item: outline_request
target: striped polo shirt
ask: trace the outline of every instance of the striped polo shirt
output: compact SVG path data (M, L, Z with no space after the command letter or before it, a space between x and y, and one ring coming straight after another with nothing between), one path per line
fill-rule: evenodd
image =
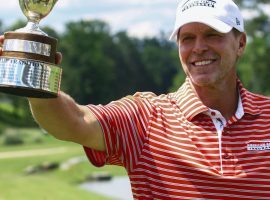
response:
M103 131L106 145L106 152L97 151L84 147L86 153L90 161L96 166L102 166L106 164L125 166L130 179L134 199L224 199L237 200L260 199L265 200L270 199L270 98L255 94L246 90L238 80L237 82L240 95L237 112L227 122L218 111L208 108L201 102L193 90L189 78L185 82L176 92L157 96L149 92L137 93L106 105L88 105L89 109L98 119Z

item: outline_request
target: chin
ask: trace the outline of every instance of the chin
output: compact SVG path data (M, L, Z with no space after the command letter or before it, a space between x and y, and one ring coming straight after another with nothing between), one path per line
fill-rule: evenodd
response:
M211 86L216 84L216 81L213 80L208 77L197 77L195 78L191 78L191 79L193 83L194 84L201 87Z

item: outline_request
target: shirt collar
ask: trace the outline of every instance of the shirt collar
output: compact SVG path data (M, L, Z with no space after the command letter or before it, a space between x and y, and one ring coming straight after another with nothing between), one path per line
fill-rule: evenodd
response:
M244 108L244 113L247 114L253 115L255 116L260 114L261 112L260 108L257 105L254 100L254 94L253 94L243 87L243 86L239 79L237 79L237 85L238 83L239 92L242 100L243 110Z
M186 118L190 121L197 115L200 113L207 111L208 109L201 101L195 92L190 82L190 78L186 78L186 80L182 86L174 93L173 94L172 98L175 100L180 109L183 113Z
M186 78L186 80L182 86L174 93L172 93L172 99L174 100L181 110L186 118L190 121L196 116L201 113L209 111L208 107L204 105L197 95L192 86L189 78ZM234 117L238 118L239 119L245 114L255 115L259 115L260 114L260 110L253 101L251 97L251 93L245 89L239 79L237 79L237 83L240 96L239 97L238 105L237 110Z

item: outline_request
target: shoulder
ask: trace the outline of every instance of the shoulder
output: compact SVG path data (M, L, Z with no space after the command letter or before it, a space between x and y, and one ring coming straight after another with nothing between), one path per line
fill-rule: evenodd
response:
M146 99L150 101L161 101L168 100L169 96L169 94L162 94L158 95L152 92L137 92L131 97L135 98Z
M249 99L250 99L255 102L263 102L270 103L270 97L265 95L255 93L248 91L246 92L248 93L246 93Z
M138 101L147 102L153 106L155 105L156 106L166 103L170 103L172 101L171 98L171 94L160 94L158 95L152 92L137 92L133 95L128 97Z
M171 93L165 94L160 94L158 95L152 92L137 92L130 98L132 98L138 103L147 107L148 107L149 110L158 110L167 108L171 108L172 104L174 104L174 100Z
M246 97L244 103L247 107L253 110L255 110L257 108L262 111L270 111L270 97L260 94L254 93L249 91L247 92L246 93Z
M151 112L159 108L167 107L171 105L172 101L170 95L171 94L162 94L158 95L152 92L136 92L136 93L132 95L128 95L116 101L112 101L109 105L113 106L117 106L119 108L127 108L131 109L135 111L147 110Z

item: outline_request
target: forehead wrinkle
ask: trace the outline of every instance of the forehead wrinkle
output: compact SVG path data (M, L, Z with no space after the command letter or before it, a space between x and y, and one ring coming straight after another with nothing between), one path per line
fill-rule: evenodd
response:
M220 33L211 27L206 25L205 25L201 23L190 23L188 24L187 24L180 28L178 32L178 36L187 35L196 35L197 33L201 34L205 34L214 32L218 33ZM184 33L183 31L184 28Z

